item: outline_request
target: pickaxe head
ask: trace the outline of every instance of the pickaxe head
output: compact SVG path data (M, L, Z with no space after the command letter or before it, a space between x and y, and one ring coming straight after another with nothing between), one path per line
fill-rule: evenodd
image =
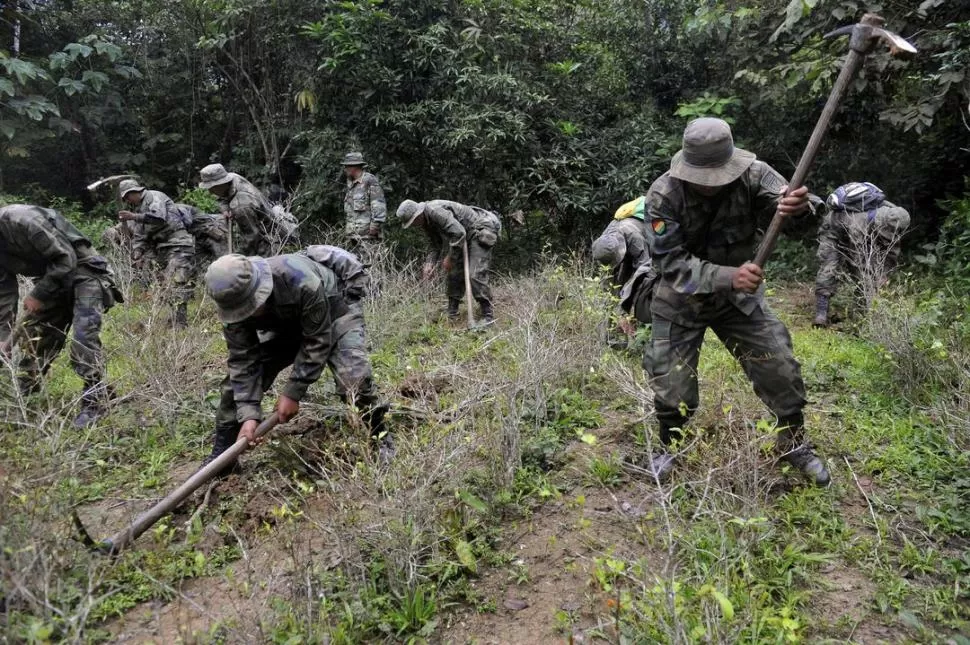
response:
M882 40L889 47L891 55L909 55L917 53L916 48L900 36L883 28L885 22L883 18L875 14L865 14L860 23L839 28L825 35L825 38L836 37L842 35L850 34L850 48L864 55L868 53L875 45L877 40Z

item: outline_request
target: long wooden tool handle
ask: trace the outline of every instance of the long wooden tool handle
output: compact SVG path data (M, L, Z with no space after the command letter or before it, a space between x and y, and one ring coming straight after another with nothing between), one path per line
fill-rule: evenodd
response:
M162 517L176 508L195 491L212 479L247 449L249 442L245 437L240 436L235 443L218 457L198 471L165 498L139 516L132 524L99 545L100 549L111 554L117 554L152 526ZM275 427L279 422L278 414L274 412L257 427L255 434L256 438L262 437Z
M864 59L864 55L854 50L850 50L845 63L830 94L827 102L789 183L788 192L802 186L813 164L832 119ZM763 269L775 247L785 219L780 213L776 212L764 237L753 262Z
M463 261L466 302L467 307L468 319L467 323L469 328L475 328L475 323L473 309L473 300L470 275L470 267L467 233L463 242Z

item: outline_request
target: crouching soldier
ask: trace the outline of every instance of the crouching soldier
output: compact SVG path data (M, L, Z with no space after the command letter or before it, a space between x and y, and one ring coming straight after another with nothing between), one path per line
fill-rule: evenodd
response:
M23 351L18 376L20 389L25 396L39 388L41 379L65 344L68 330L73 326L71 361L75 372L83 379L82 408L74 423L78 427L85 427L95 422L105 411L108 393L104 380L105 367L100 336L103 313L123 299L114 282L112 270L105 259L96 253L89 240L56 211L28 205L10 205L0 209L0 352L8 356L12 346L19 338ZM21 328L15 331L18 303L18 275L35 278L34 287L22 302L25 312Z
M467 248L472 294L480 306L482 318L486 324L494 322L494 313L489 278L492 251L501 232L501 224L497 214L483 209L445 200L436 200L419 203L406 199L398 208L397 215L405 229L415 224L422 227L430 240L431 248L423 268L423 277L430 280L439 264L447 275L448 318L452 320L457 319L464 290L463 254Z
M868 182L853 182L837 188L826 201L829 210L824 217L818 231L818 257L819 268L816 280L816 305L815 326L826 327L829 323L829 303L836 290L840 273L847 264L854 267L854 271L870 270L878 273L877 279L881 285L898 263L900 241L910 223L910 213L885 199L884 193L876 186Z
M191 205L179 203L176 207L181 215L183 223L195 240L195 269L199 272L217 258L228 253L228 229L226 220L221 214L208 214Z
M292 364L292 370L275 405L280 421L285 423L296 415L309 386L319 379L325 366L330 367L340 397L361 410L383 463L393 456L392 436L385 430L384 417L388 406L380 403L367 353L363 314L360 308L342 294L343 285L334 271L305 255L290 254L264 258L231 254L219 258L208 268L205 278L206 289L216 304L228 349L228 375L222 382L214 445L203 465L210 462L235 443L240 433L251 440L262 417L261 400L280 372Z
M616 296L620 290L633 276L642 265L650 266L650 258L646 242L641 208L639 217L627 217L612 220L601 235L592 243L592 254L595 262L611 269L610 290ZM635 334L635 328L622 310L616 310L615 315L617 325L626 337ZM625 347L627 343L622 337L616 338L612 329L607 336L611 346Z
M133 253L132 258L137 266L144 268L141 263L147 255L152 255L163 269L166 282L174 291L172 302L174 309L171 320L175 327L187 328L187 307L194 289L192 265L195 253L194 238L186 229L180 213L171 199L164 193L142 187L135 180L127 179L119 184L120 199L135 208L135 212L124 210L119 212L119 219L123 222L133 221L140 225L134 228L132 245Z

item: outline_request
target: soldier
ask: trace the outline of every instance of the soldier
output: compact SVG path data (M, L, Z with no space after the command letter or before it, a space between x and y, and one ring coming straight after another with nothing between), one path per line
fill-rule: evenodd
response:
M334 271L305 255L291 254L265 258L229 254L216 260L208 269L205 278L206 288L217 307L228 349L228 375L222 383L214 446L203 465L211 462L235 442L240 432L251 439L262 416L261 400L281 370L292 364L292 370L274 407L282 423L296 415L309 386L318 380L325 366L330 366L339 396L359 408L384 461L393 455L393 442L383 423L387 406L380 404L367 355L363 314L355 299L356 291L346 290Z
M380 241L386 217L386 204L383 191L377 178L372 174L364 170L366 165L361 152L349 152L342 162L347 181L347 188L344 201L345 219L345 232L350 248L365 247L370 243Z
M698 406L697 363L706 328L711 328L741 364L756 393L777 417L777 450L782 457L820 487L829 484L828 470L805 440L803 410L806 403L805 388L787 330L764 302L763 270L749 261L755 255L759 215L768 216L776 210L789 217L808 210L808 190L802 186L783 197L786 186L781 175L750 152L735 148L729 125L720 119L704 118L691 121L684 132L682 150L673 157L670 170L653 183L646 198L646 228L651 258L659 276L651 303L652 338L643 363L651 377L662 448L651 457L651 472L659 480L667 476L673 465L672 445L682 437L681 430Z
M619 295L620 288L630 280L641 266L650 266L650 259L647 247L641 209L639 217L627 217L612 220L601 235L592 243L592 252L594 260L601 265L608 266L612 269L611 282L611 290L615 295ZM635 335L635 328L622 309L618 309L614 314L616 325L624 335L618 337L612 329L607 333L607 341L612 347L623 348L627 346L629 337Z
M489 273L492 251L501 231L501 222L495 213L479 208L445 200L437 200L417 203L411 200L406 200L398 207L397 214L405 229L416 223L424 229L431 242L431 248L423 268L423 276L426 280L432 277L439 262L441 267L447 274L448 317L452 320L457 320L464 287L463 251L467 248L472 294L480 306L483 320L487 325L495 321L489 279Z
M196 271L200 271L216 259L228 253L228 232L225 218L218 214L208 214L191 205L179 203L175 205L181 214L183 222L195 240L195 265Z
M200 171L201 181L200 188L207 189L219 199L222 206L224 215L238 225L240 245L238 251L246 255L271 256L274 252L274 243L277 236L272 206L264 195L250 182L236 173L230 173L220 164L210 164Z
M829 323L829 301L836 291L840 270L847 260L858 269L876 270L881 284L898 263L900 239L910 224L910 213L885 199L884 193L876 186L868 182L854 182L841 186L828 197L827 204L829 211L824 217L818 232L819 247L817 254L819 265L816 281L816 305L815 326L826 327Z
M135 228L132 243L133 252L132 259L137 264L144 260L146 253L151 253L163 269L166 282L174 289L174 306L172 322L178 328L188 327L187 306L193 294L193 264L195 252L194 238L186 229L181 215L171 198L159 191L147 190L131 178L120 182L119 191L122 201L136 208L137 212L125 210L119 212L119 218L122 222L133 221L140 225Z
M104 413L109 393L104 380L105 367L100 335L103 314L123 298L113 281L113 274L106 260L97 254L90 241L56 211L35 206L17 204L0 208L0 354L9 355L12 346L18 339L22 342L23 354L19 366L18 383L23 394L27 395L39 389L41 379L66 342L68 329L73 326L71 361L75 371L83 379L82 408L75 421L76 427L85 427L93 423ZM34 286L23 302L25 313L20 327L15 333L19 291L17 275L35 278Z

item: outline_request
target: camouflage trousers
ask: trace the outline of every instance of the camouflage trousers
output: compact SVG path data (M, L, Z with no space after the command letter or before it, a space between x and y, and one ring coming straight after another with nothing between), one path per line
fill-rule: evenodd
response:
M195 252L193 247L173 246L158 249L157 261L160 266L164 267L163 273L167 287L172 289L174 302L178 304L187 303L191 300L194 289L194 260Z
M72 366L88 388L101 383L104 375L104 360L100 336L103 315L113 303L99 277L80 270L73 275L73 285L45 304L44 308L36 314L26 313L23 320L22 341L23 354L19 366L19 377L23 388L28 391L38 387L42 376L47 373L52 363L66 343L68 330L73 328L73 336L70 353Z
M816 279L816 295L832 296L836 292L841 272L853 273L859 270L859 264L887 274L897 266L900 252L900 238L910 222L909 214L901 208L878 209L874 220L868 221L864 213L849 213L834 211L826 214L819 229L817 258L819 267Z
M698 361L706 330L710 328L739 362L758 396L780 420L799 416L806 402L806 392L799 365L793 354L791 338L786 328L764 303L750 315L746 315L725 300L713 315L696 326L686 327L653 313L650 345L646 348L643 364L651 379L654 396L656 414L661 430L661 439L665 444L680 437L675 428L682 428L699 406L697 371Z
M333 375L337 392L343 401L351 403L366 414L380 404L378 391L374 384L366 344L366 331L362 314L358 310L350 312L333 323L334 346L326 362ZM268 390L280 372L292 364L300 350L302 340L298 334L281 334L272 336L260 344L260 360L264 391ZM228 375L222 382L220 402L216 417L216 429L237 431L240 425L237 418L234 396Z
M473 298L480 303L492 303L492 294L489 282L489 275L493 248L484 246L473 236L468 242L470 280ZM452 262L452 267L447 276L446 292L449 299L462 299L465 294L464 269L463 250L458 246L451 256Z

